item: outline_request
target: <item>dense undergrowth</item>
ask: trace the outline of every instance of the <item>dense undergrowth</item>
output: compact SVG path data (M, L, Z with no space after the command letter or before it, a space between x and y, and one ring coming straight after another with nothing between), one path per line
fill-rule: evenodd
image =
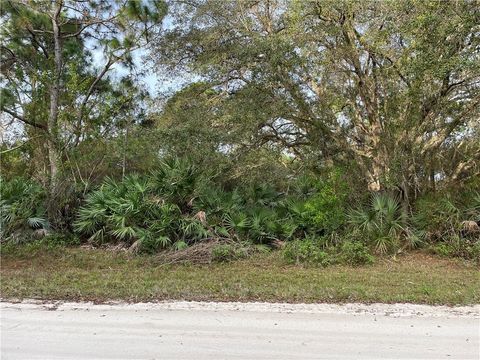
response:
M60 234L55 232L47 220L44 191L36 182L19 178L1 182L1 229L2 243L13 245L43 237L50 243L74 244L87 243L96 246L114 244L137 252L154 253L162 250L179 251L214 240L216 244L209 251L213 261L227 261L248 256L251 251L267 251L272 248L282 248L285 262L325 266L340 263L353 265L372 264L376 255L397 254L411 249L424 247L441 256L456 256L476 260L480 258L480 234L477 227L480 217L480 193L473 191L458 196L439 192L420 197L409 212L405 212L398 198L388 192L373 194L365 202L354 198L340 171L331 171L323 176L303 176L290 179L284 188L263 184L236 185L226 184L187 160L175 159L166 161L148 175L129 175L120 180L107 179L94 190L86 194L80 207L74 210L74 221Z

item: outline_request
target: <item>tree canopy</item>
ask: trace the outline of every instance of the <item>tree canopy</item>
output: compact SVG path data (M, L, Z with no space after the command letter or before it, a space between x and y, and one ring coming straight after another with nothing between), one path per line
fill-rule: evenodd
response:
M435 181L458 181L478 174L480 150L478 138L480 61L479 54L479 33L480 13L478 2L431 2L417 1L387 2L343 1L244 1L240 2L193 1L176 3L171 10L177 25L158 41L156 58L159 65L168 64L172 71L189 71L199 75L218 92L232 127L239 123L255 145L274 144L302 159L314 157L319 163L355 161L372 191L398 186L408 196L433 185Z

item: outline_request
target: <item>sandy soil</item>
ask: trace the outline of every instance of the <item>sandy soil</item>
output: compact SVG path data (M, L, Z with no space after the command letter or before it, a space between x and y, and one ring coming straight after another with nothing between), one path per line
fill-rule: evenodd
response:
M480 306L458 307L432 306L405 304L347 304L343 305L323 304L216 303L210 302L169 302L129 304L121 303L104 304L24 301L19 303L1 302L1 359L353 359L480 359Z

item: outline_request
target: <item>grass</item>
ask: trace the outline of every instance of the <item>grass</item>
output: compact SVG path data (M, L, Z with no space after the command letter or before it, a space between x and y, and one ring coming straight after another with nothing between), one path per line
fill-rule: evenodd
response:
M396 259L378 259L374 265L356 268L345 266L333 266L325 268L307 268L283 264L278 252L257 255L249 259L226 263L206 265L159 265L153 256L130 256L105 250L57 247L49 249L20 247L16 250L2 249L0 290L2 299L85 300L100 302L112 300L138 301L177 300L300 302L381 302L386 303L401 302L435 304L471 304L480 302L480 269L473 264L458 260L446 259L418 252L405 255Z

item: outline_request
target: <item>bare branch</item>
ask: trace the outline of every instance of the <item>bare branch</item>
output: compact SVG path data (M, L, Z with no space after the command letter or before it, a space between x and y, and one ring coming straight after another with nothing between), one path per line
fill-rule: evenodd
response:
M22 121L22 122L31 126L36 127L43 130L47 131L47 129L46 125L42 124L39 124L26 119L22 116L16 113L16 112L6 108L2 108L2 110L16 119Z

